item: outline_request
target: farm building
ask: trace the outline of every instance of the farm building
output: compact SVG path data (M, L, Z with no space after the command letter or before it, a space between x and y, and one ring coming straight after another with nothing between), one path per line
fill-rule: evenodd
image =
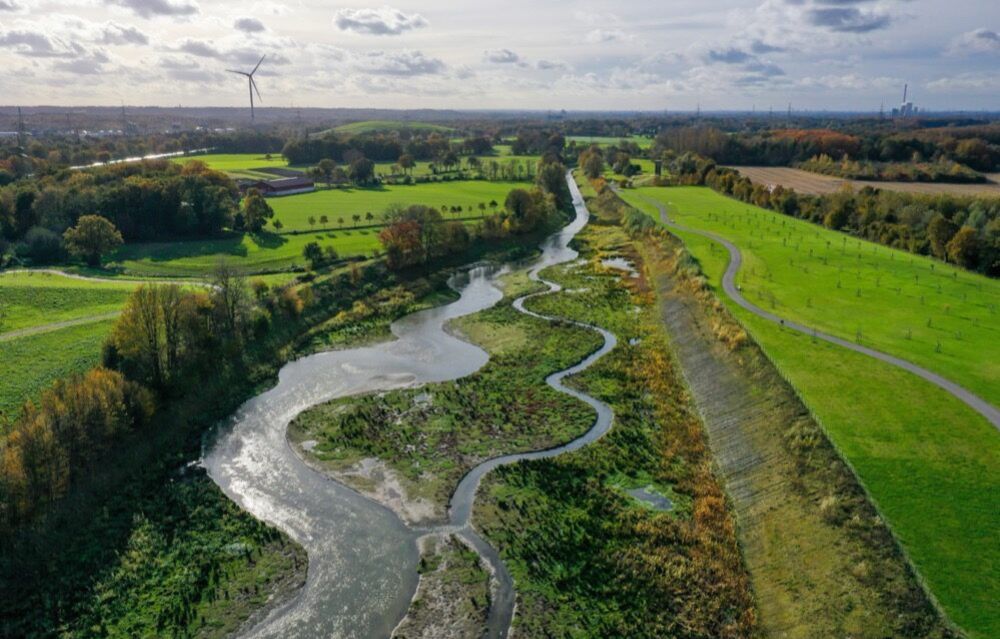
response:
M249 183L246 187L258 189L261 194L267 197L288 195L311 192L315 190L314 181L303 177L286 177L275 179L258 181Z

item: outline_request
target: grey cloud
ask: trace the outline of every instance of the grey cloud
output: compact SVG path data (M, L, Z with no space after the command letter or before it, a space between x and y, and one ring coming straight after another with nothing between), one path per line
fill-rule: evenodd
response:
M446 68L445 63L440 59L429 57L418 51L400 51L396 52L373 52L362 58L362 70L372 74L395 76L408 76L431 75L442 73Z
M0 11L7 11L11 12L19 10L19 5L15 3L11 0L0 0Z
M199 13L198 6L187 0L105 0L110 4L121 6L130 9L139 16L145 18L150 18L158 16L189 16Z
M246 33L257 33L265 31L266 28L263 22L257 19L248 17L238 18L234 23L234 28L235 28Z
M756 54L763 54L775 52L781 52L786 51L784 47L773 45L770 44L758 39L753 41L751 44L751 51Z
M562 70L567 68L566 64L561 62L545 60L538 60L536 63L536 68L540 70Z
M756 74L763 77L771 78L785 75L784 69L774 64L757 61L753 61L743 66L746 71Z
M728 64L737 64L746 62L752 60L753 56L742 50L734 47L730 47L722 50L710 50L707 55L707 60L711 62L716 62Z
M19 30L13 31L0 32L0 47L12 48L18 54L30 57L68 57L82 50L78 45L73 45L72 50L58 44L46 34L36 31Z
M949 47L947 52L952 55L969 55L975 53L1000 53L1000 33L989 29L982 28L964 33L954 39Z
M520 56L516 53L508 49L500 49L498 50L490 50L485 52L485 57L487 61L498 64L515 64L521 62Z
M103 65L108 61L106 56L100 55L58 62L53 65L54 69L78 75L95 75L103 71Z
M201 57L206 57L220 59L224 57L221 51L205 42L190 39L184 41L177 49L178 51Z
M115 45L128 44L134 44L145 45L149 43L148 36L136 28L129 26L128 27L109 22L103 29L101 37L99 41L104 44L111 44Z
M890 25L891 19L888 14L873 12L865 12L853 7L838 7L832 8L811 9L806 13L807 19L811 25L828 28L836 32L857 33L864 33L885 28Z
M377 9L341 9L335 14L334 23L340 30L369 35L399 35L405 32L428 26L427 20L419 14L406 14L387 5Z

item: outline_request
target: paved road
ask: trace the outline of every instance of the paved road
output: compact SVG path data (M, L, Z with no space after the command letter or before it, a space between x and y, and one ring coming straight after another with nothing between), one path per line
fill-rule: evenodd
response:
M118 317L122 311L113 311L113 312L73 319L41 325L28 327L3 333L0 333L0 342L10 341L17 338L49 332L65 328L84 324L93 323Z
M729 262L723 277L723 287L727 295L740 306L758 316L783 326L896 366L916 375L946 391L986 418L994 427L1000 430L1000 410L982 398L944 377L901 358L831 335L821 332L814 328L786 319L762 309L748 301L743 295L735 283L735 277L742 264L742 254L739 248L729 240L713 233L684 226L670 219L665 206L661 203L650 198L643 198L657 207L662 221L668 228L696 234L713 240L723 245L729 253Z

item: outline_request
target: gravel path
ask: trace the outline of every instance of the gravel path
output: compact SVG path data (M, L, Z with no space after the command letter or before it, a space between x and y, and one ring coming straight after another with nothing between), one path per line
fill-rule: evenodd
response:
M19 338L37 334L45 333L65 328L84 324L93 323L118 317L122 311L113 311L113 312L68 320L24 328L4 333L0 333L0 342L8 341Z
M1000 409L965 388L946 378L906 360L832 335L821 332L814 328L800 324L764 310L748 301L742 294L735 282L735 277L742 264L742 253L734 243L714 233L695 229L682 225L670 219L666 207L656 200L645 198L650 203L657 207L662 221L668 228L696 234L713 240L723 245L729 253L729 262L723 277L723 288L728 296L741 307L760 317L794 330L904 369L941 388L958 399L983 416L996 428L1000 431Z

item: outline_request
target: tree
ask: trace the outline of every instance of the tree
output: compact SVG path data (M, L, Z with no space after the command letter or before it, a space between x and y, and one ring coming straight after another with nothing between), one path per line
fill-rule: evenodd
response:
M941 259L945 259L947 255L947 246L959 228L949 219L940 214L936 214L927 227L927 234L933 255Z
M375 218L374 214L373 213L369 211L370 212L366 212L365 217L366 221L370 224Z
M249 295L245 277L225 261L220 261L213 272L212 289L212 301L217 313L222 319L223 326L227 328L230 337L237 337L241 335L245 317L249 306Z
M345 223L345 219L342 217L338 217L337 221L340 228L344 228L343 227Z
M329 219L327 215L321 215L319 219L320 224L324 227L328 227Z
M328 188L329 188L332 182L335 171L337 167L333 159L324 158L317 164L317 168L322 176Z
M102 255L123 244L123 239L121 234L109 220L99 215L85 215L80 217L76 226L69 229L63 235L64 240L71 253L83 257L90 266L99 266Z
M272 223L276 231L280 231L283 227L284 226L282 222L278 219L274 219Z
M318 242L313 241L306 244L303 249L303 256L310 264L311 269L316 270L321 264L323 260L323 252Z
M349 178L356 184L367 184L374 181L374 163L366 158L360 157L351 162L349 170Z
M354 222L354 226L357 227L363 217L359 214L354 214L353 213L352 218Z
M591 179L595 179L603 175L604 171L604 159L601 151L597 146L593 146L581 153L578 159L579 164L586 176Z
M242 204L241 211L243 215L246 230L252 233L256 233L262 230L267 221L271 219L274 214L273 210L260 192L256 189L250 189Z
M979 255L979 243L976 230L968 226L963 226L952 238L948 243L946 248L948 258L953 262L965 268L972 268L977 264Z
M400 167L404 169L407 173L411 173L416 164L412 155L408 154L402 154L398 159L398 163Z
M317 220L316 220L315 216L309 216L308 218L308 222L311 228L316 226L315 225Z

